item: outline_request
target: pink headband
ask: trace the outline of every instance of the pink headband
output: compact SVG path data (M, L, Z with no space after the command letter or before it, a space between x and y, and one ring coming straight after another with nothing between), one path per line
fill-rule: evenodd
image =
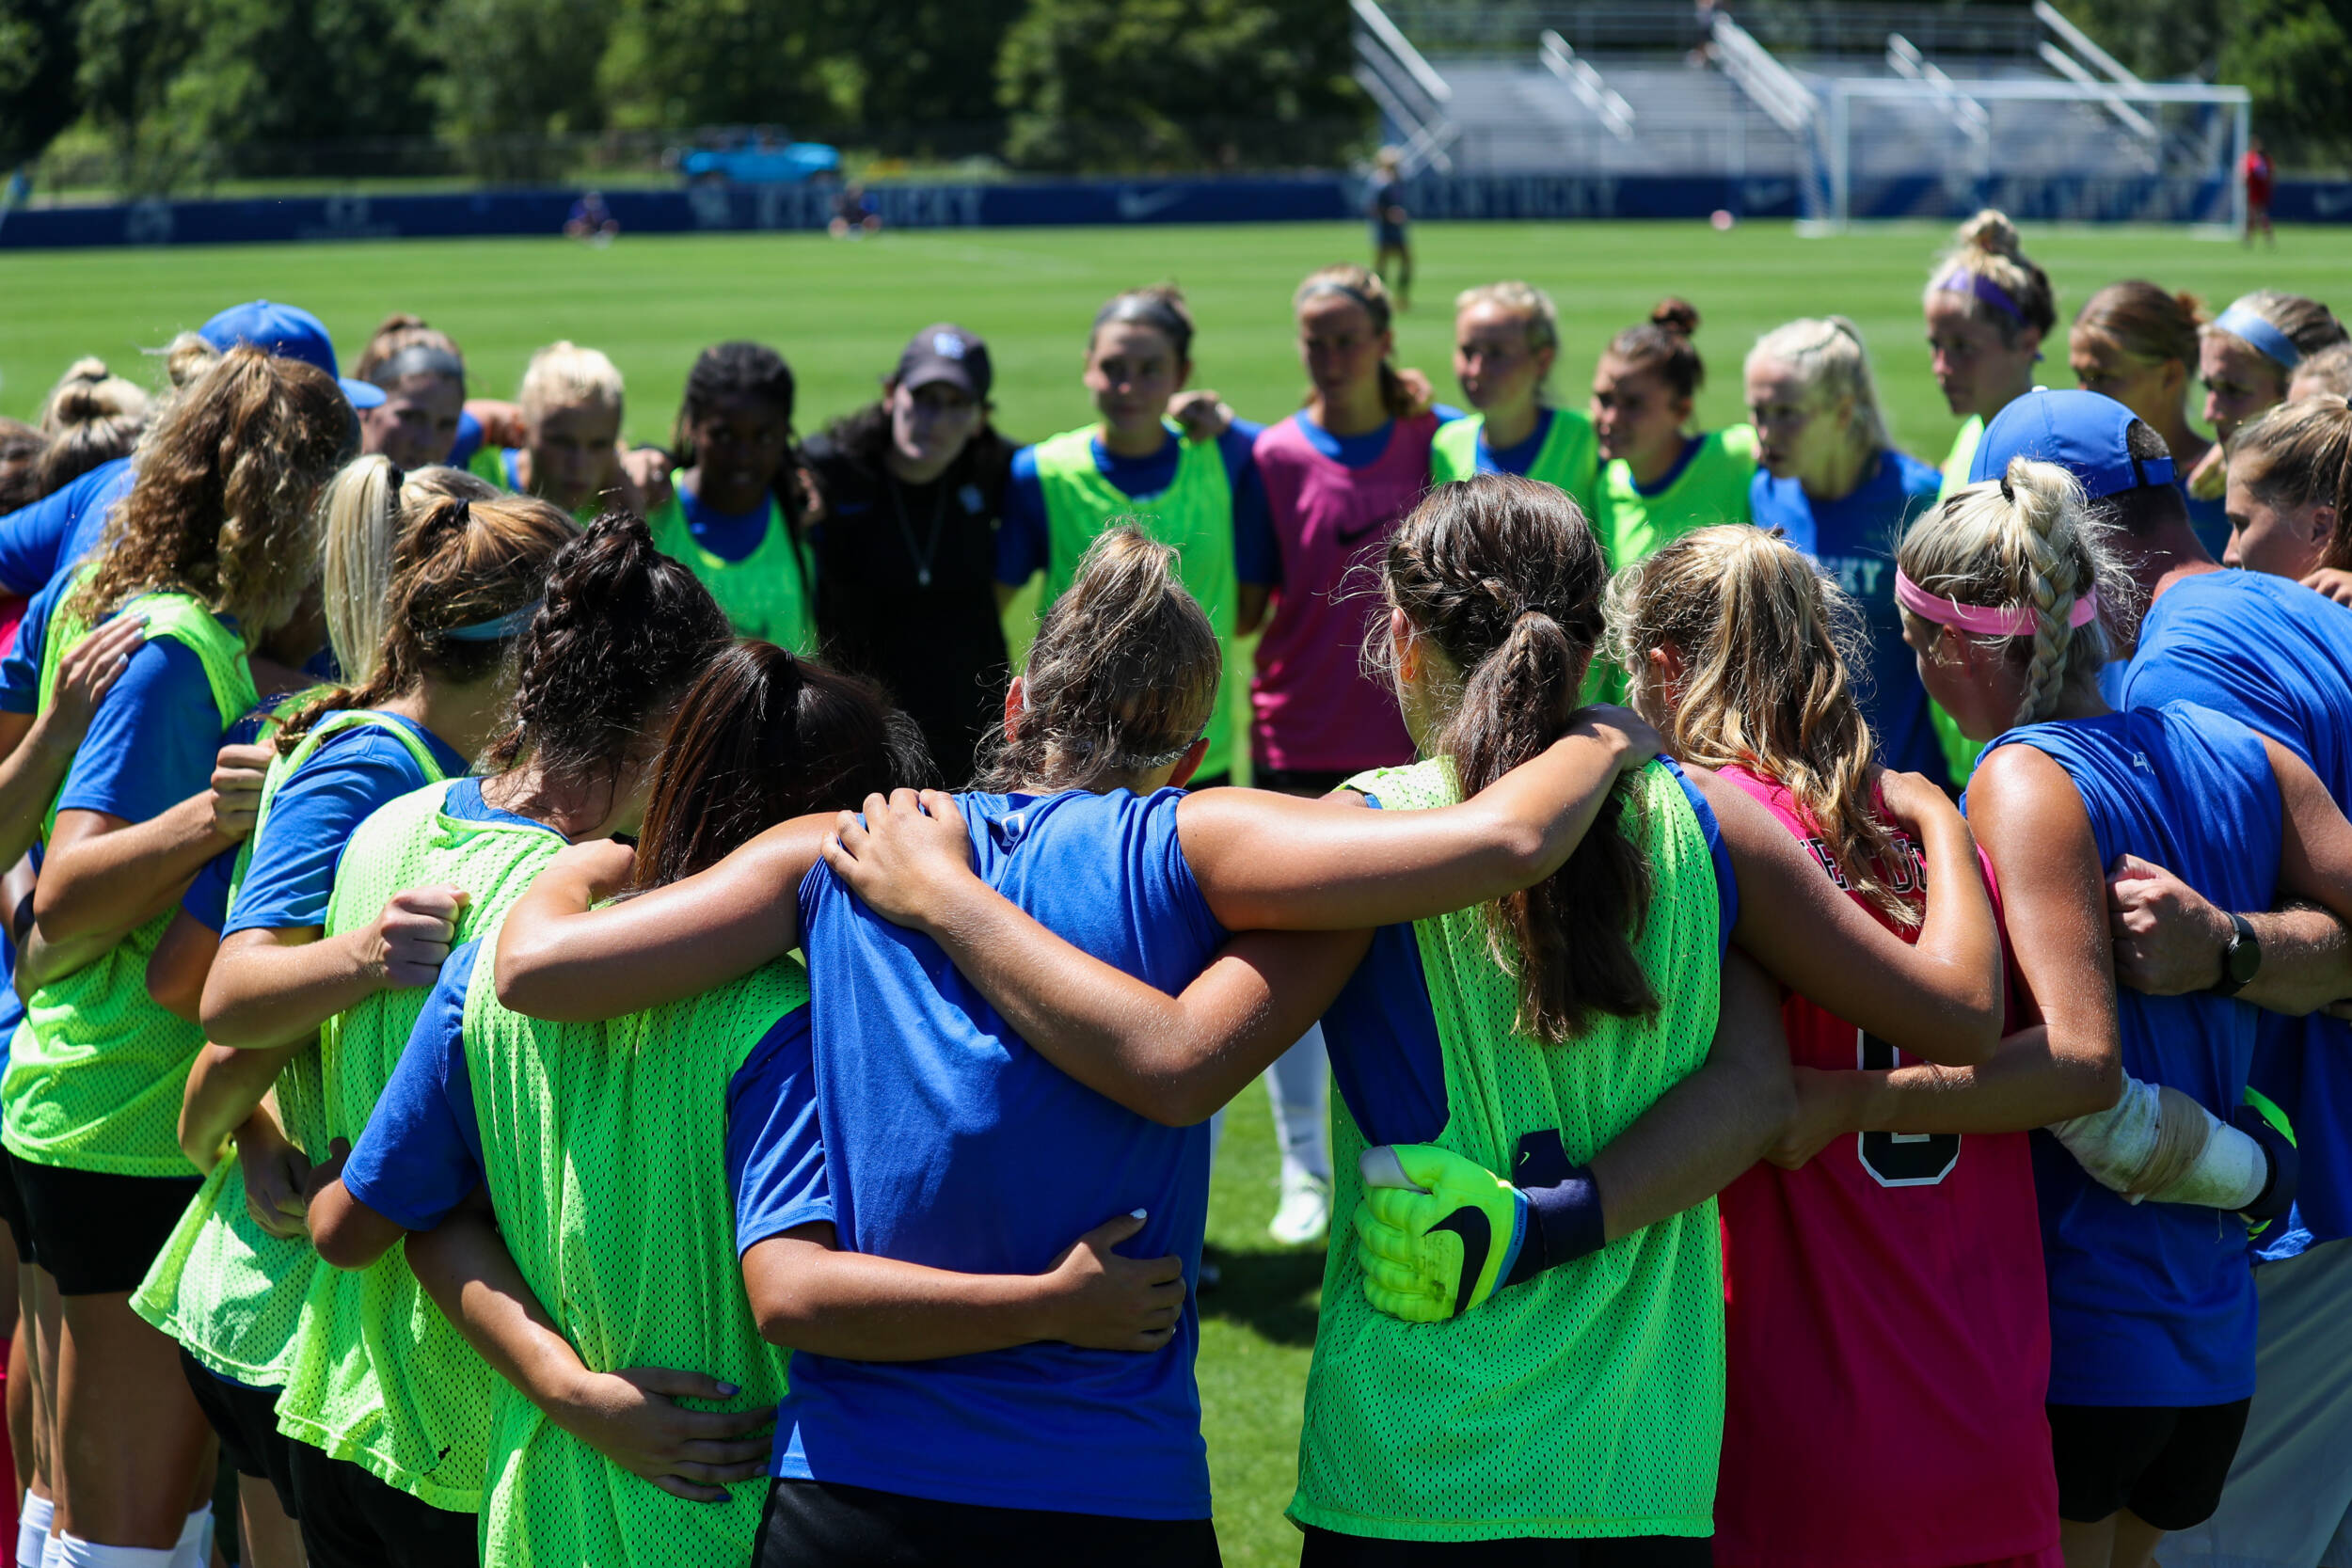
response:
M1899 569L1895 580L1895 596L1901 607L1931 622L1983 636L2030 636L2037 628L2038 615L2030 606L2005 608L1963 605L1948 596L1930 594ZM2070 627L2079 627L2098 617L2100 606L2095 587L2074 602L2069 619Z

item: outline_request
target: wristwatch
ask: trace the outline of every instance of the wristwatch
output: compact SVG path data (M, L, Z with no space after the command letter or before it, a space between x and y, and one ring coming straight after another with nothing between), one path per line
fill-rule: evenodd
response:
M2262 953L2256 934L2250 923L2241 914L2231 912L2227 916L2233 927L2233 937L2221 956L2221 976L2210 989L2211 993L2224 997L2234 996L2256 976L2262 962Z

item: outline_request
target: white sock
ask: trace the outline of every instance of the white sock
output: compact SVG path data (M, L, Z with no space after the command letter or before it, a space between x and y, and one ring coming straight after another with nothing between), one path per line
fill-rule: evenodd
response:
M2145 1199L2239 1210L2258 1196L2268 1179L2268 1159L2258 1144L2242 1132L2225 1125L2184 1092L2127 1078L2117 1104L2106 1111L2052 1124L2050 1130L2093 1178L2136 1204Z
M72 1534L62 1534L57 1537L58 1545L55 1557L56 1568L174 1568L176 1550L110 1545L88 1542Z
M209 1568L215 1518L210 1501L188 1515L178 1542L172 1550L171 1559L173 1568Z
M55 1505L53 1499L37 1496L27 1491L22 1501L19 1530L15 1546L15 1568L41 1568L44 1548L55 1515Z
M1269 1068L1264 1075L1284 1166L1307 1172L1327 1185L1332 1178L1327 1118L1328 1061L1320 1023L1312 1026Z

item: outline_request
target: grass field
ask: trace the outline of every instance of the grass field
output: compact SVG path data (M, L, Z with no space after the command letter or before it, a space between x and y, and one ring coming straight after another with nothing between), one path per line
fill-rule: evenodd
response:
M324 317L348 358L387 310L417 311L466 345L479 394L510 396L531 349L562 335L606 349L631 385L628 432L642 440L664 438L687 365L701 345L734 336L777 344L799 372L803 432L866 399L914 328L949 317L988 337L994 356L998 427L1025 440L1083 422L1089 413L1077 375L1085 328L1099 302L1121 287L1172 277L1187 289L1202 328L1195 352L1200 377L1252 418L1272 419L1295 406L1303 386L1288 329L1289 291L1312 267L1363 253L1356 226L1303 226L900 233L852 245L810 236L627 237L601 252L557 241L437 242L0 255L0 412L29 418L51 381L76 356L97 352L135 375L139 354L233 302L262 295L302 304ZM1716 368L1699 414L1709 427L1739 418L1739 359L1757 333L1793 316L1840 311L1855 319L1876 356L1883 399L1898 442L1939 461L1956 426L1930 380L1918 316L1918 293L1944 232L1923 227L1804 241L1785 225L1747 225L1727 235L1681 225L1422 225L1418 231L1422 309L1399 319L1402 362L1422 366L1450 396L1450 298L1463 286L1515 276L1547 287L1560 306L1565 352L1555 379L1564 400L1581 402L1602 342L1669 291L1692 298L1708 317L1698 341ZM1210 1238L1226 1283L1203 1298L1202 1396L1225 1555L1237 1568L1296 1560L1296 1536L1280 1518L1293 1481L1301 1392L1314 1325L1321 1253L1277 1249L1263 1232L1275 1199L1275 1160L1264 1097L1255 1086L1233 1108L1213 1190ZM2065 314L2106 280L2142 275L2219 303L2260 285L2351 304L2352 229L2288 230L2275 254L2155 230L2035 230L2028 246L2053 273ZM2069 384L2060 342L2047 366L2052 385Z

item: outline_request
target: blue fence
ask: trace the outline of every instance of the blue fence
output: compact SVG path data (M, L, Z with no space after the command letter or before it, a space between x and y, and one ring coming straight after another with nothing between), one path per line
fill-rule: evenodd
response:
M0 249L546 234L559 232L575 197L567 190L491 190L450 195L165 201L18 210L0 221ZM911 229L1339 220L1361 215L1365 187L1344 175L1279 179L1076 181L955 185L881 185L868 190L887 226ZM1409 208L1422 219L1570 220L1703 217L1718 210L1763 219L1798 215L1798 189L1789 180L1692 177L1498 176L1419 179L1409 186ZM629 232L791 231L823 229L832 214L829 192L810 186L705 187L612 192L607 204ZM2352 182L2281 182L2272 210L2280 221L2352 222ZM2044 203L2016 192L2021 216L2096 218L2151 215L2144 201L2099 199L2099 182L2074 182ZM1908 215L1919 193L1889 191L1887 212L1857 215Z

